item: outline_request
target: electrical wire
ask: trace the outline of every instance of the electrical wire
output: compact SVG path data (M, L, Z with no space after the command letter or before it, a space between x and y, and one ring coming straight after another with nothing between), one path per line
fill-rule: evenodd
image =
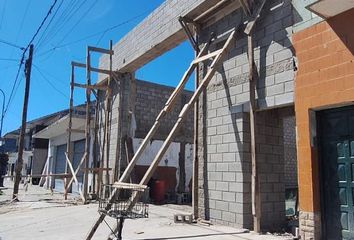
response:
M17 45L13 43L0 39L0 42L7 45L21 50L25 50L25 48Z
M66 98L67 99L69 99L69 96L68 95L64 93L55 86L44 74L37 65L33 64L33 65L37 71L43 79L44 80L56 91Z
M120 23L110 27L104 30L88 35L85 37L65 43L61 45L54 46L54 47L43 52L38 53L38 57L42 56L58 49L71 45L78 43L97 36L101 35L100 38L101 39L102 39L104 34L117 28L134 21L135 20L143 16L145 16L146 13L150 12L150 10L142 13L131 18Z
M58 6L58 7L53 15L51 19L42 33L42 34L38 41L36 45L37 51L41 46L42 42L41 42L44 36L46 35L47 31L48 30L50 25L54 19L62 5L64 1L65 0L61 0L61 1Z
M53 9L57 2L57 0L54 0L53 4L52 4L43 20L35 33L26 47L23 51L18 69L16 75L14 83L11 90L9 98L4 111L3 116L5 116L12 101L12 100L16 93L20 82L22 81L20 80L17 86L16 88L16 84L18 80L20 71L21 71L24 61L25 55L28 49L43 26L45 22L48 18L51 13L52 9Z

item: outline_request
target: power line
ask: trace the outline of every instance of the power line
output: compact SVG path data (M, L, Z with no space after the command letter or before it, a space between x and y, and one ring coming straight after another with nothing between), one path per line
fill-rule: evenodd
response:
M4 116L5 116L8 109L15 93L15 88L17 92L17 89L16 84L18 80L19 74L21 70L22 66L24 62L25 55L30 45L31 45L35 38L36 37L43 26L45 22L51 13L52 9L53 9L57 2L57 0L54 0L53 4L52 4L37 30L30 41L26 47L23 51L21 58L19 67L17 71L14 83L12 87L10 95L4 111ZM19 85L20 81L18 84Z
M63 11L59 18L58 19L55 23L51 30L47 35L43 41L46 42L50 42L46 40L48 40L50 35L52 35L51 38L53 39L63 28L72 18L81 8L85 3L85 1L82 1L79 5L80 1L75 1L77 2L71 1ZM57 31L55 33L54 31L57 27ZM41 45L45 46L47 44L45 43Z
M55 46L52 48L38 54L40 55L37 56L42 56L57 49L58 49L74 44L78 43L97 36L101 35L100 39L102 39L103 35L110 31L129 23L143 16L147 13L151 11L150 10L142 13L131 18L120 23L110 27L104 30L91 34L87 36L70 42L64 43L65 44Z
M18 62L19 60L20 59L6 58L0 58L0 61L13 61Z
M65 0L61 0L61 2L60 2L58 7L53 15L51 19L47 25L45 29L42 34L37 43L37 49L39 49L42 43L43 42L41 42L43 38L47 33L48 36L47 31L48 30L50 25L58 12L62 5L64 1ZM44 43L44 40L43 41Z
M68 99L69 99L69 96L64 93L55 86L49 79L45 77L44 73L42 72L38 66L33 64L33 65L35 68L39 73L44 80L55 90L63 96Z
M0 39L0 42L9 46L20 49L21 50L25 50L25 48L17 45L13 43Z

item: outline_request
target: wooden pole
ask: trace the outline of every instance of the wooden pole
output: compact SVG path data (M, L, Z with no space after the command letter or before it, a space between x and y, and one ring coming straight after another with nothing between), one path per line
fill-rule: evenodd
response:
M252 205L253 223L254 231L260 234L261 228L260 224L261 214L261 210L260 191L258 171L256 153L256 120L255 109L256 111L255 94L256 86L254 76L254 52L253 43L252 30L248 37L248 46L249 68L250 100L249 102L250 110L250 123L251 145L251 150L252 172Z
M90 150L90 123L91 115L90 113L91 91L90 89L86 89L86 116L85 137L85 166L86 170L84 172L84 192L83 194L85 199L87 199L88 189L88 178L89 172L87 169L89 168ZM86 65L86 83L87 85L91 85L91 81L90 62L90 53L89 48L87 48Z
M198 189L199 173L198 149L198 144L199 116L199 99L197 99L194 105L194 137L193 144L194 142L193 153L193 165L192 186L192 202L193 216L195 220L199 218L199 193ZM200 77L199 72L199 64L197 64L195 72L195 92L198 88L199 86ZM195 30L196 42L197 46L199 42L199 25L195 25ZM195 56L197 57L199 53L199 47L195 52Z
M22 116L22 122L20 134L18 153L18 157L15 172L15 177L13 193L12 199L17 199L18 201L18 194L19 186L21 179L21 173L23 165L24 138L26 127L27 115L28 103L30 87L31 68L32 66L33 48L33 44L32 43L29 48L29 56L25 64L25 76L26 80L25 87L25 91L23 107Z
M110 126L111 106L111 90L112 70L112 54L110 54L110 72L107 83L106 97L105 104L105 134L104 132L106 143L106 167L107 169L105 177L106 179L106 184L109 184L110 182L109 166L109 162L110 144ZM111 39L109 45L111 52L112 50L112 40Z
M71 132L72 126L73 107L73 103L74 83L74 67L75 66L71 65L71 72L70 87L70 91L69 110L69 119L67 135L67 153L70 160L72 157L71 140L71 136L72 130ZM68 182L66 178L64 180L64 199L67 200L67 195L69 190L68 187ZM65 168L65 174L69 173L68 172L68 163L66 163Z

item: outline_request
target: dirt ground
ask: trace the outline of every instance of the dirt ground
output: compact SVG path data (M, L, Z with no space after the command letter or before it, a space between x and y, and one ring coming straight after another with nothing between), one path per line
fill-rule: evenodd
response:
M87 233L99 215L97 211L98 207L98 203L93 203L86 205L81 205L78 196L70 195L68 200L63 200L63 195L59 193L53 193L40 187L29 185L26 192L21 185L20 189L19 202L11 202L12 188L12 183L8 180L5 185L8 189L2 190L0 197L0 240L27 239L45 240L49 239L62 240L73 240L84 239ZM292 236L276 236L268 234L260 235L250 233L243 229L237 229L224 226L197 224L188 224L174 223L173 219L173 215L177 213L186 213L191 212L191 207L187 206L173 205L149 205L149 218L144 219L128 220L125 221L123 231L123 239L129 239L140 240L145 239L154 240L177 239L203 239L238 240L277 240L292 239ZM115 220L106 216L107 224L102 223L98 229L93 239L107 239L108 235L111 231L107 225L113 226Z

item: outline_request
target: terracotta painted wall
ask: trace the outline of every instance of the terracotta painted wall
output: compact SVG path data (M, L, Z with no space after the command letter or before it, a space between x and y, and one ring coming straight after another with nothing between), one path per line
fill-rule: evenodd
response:
M354 8L333 18L310 27L293 35L293 42L298 60L298 69L295 82L295 105L298 142L297 141L300 209L306 212L316 212L320 210L319 197L319 182L317 160L317 149L311 147L310 138L309 110L315 110L335 106L338 104L348 104L354 100L354 65L353 61L354 45Z

